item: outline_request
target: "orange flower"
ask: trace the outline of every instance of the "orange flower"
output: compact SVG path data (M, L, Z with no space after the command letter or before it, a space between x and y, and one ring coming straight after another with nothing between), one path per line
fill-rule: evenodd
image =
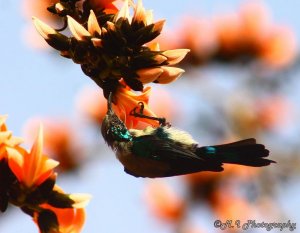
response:
M90 195L84 194L72 194L68 196L74 201L73 208L57 208L52 206L48 204L43 204L38 207L40 207L44 209L52 211L56 216L58 223L58 231L54 232L55 233L77 233L81 232L82 229L85 221L85 212L84 208L89 201L91 197ZM35 223L39 223L38 222L39 213L36 212L33 219ZM60 193L64 194L63 190L59 187L55 185L54 190L59 192Z
M265 129L273 129L277 127L284 126L291 121L293 107L289 101L282 96L273 96L262 100L260 99L257 104L257 117L259 120L260 126Z
M217 49L218 45L216 30L213 26L211 20L202 18L195 18L187 17L182 20L182 25L173 36L173 38L177 38L176 35L181 35L181 38L179 38L177 47L182 47L190 49L191 51L186 60L183 61L188 62L200 64L208 60L214 54ZM166 43L168 47L168 37Z
M145 194L146 202L153 214L157 217L161 219L172 221L178 221L183 216L185 209L185 204L182 198L177 195L166 183L162 182L155 181L148 184Z
M128 128L134 128L137 124L139 122L143 122L149 124L153 126L158 126L158 122L150 119L142 118L135 117L130 115L130 113L134 108L139 107L139 102L143 102L145 107L143 113L145 115L150 116L154 116L155 118L155 115L150 109L148 106L150 91L151 91L151 87L146 87L140 95L135 94L129 87L125 86L121 86L117 91L115 94L114 99L116 103L116 109L119 114L121 118Z
M236 194L233 189L232 185L228 184L227 185L226 187L221 187L215 190L213 196L214 196L211 203L213 210L220 220L225 221L228 219L239 219L241 222L246 220L250 216L254 216L255 210L244 197L241 196Z
M295 34L290 28L286 27L273 27L270 31L261 42L259 49L259 56L261 60L272 67L277 68L281 68L290 65L294 60L297 54L297 44Z
M243 25L241 29L241 37L243 41L247 46L251 45L255 47L257 47L260 42L261 44L261 39L267 34L270 28L271 24L271 15L267 8L262 2L254 1L252 2L246 2L246 4L243 4L240 11L239 15L240 19L241 20Z
M240 17L243 24L241 37L246 46L250 46L254 48L259 58L268 65L277 68L282 68L282 67L290 64L294 59L296 55L297 48L295 35L292 30L286 27L273 25L271 23L271 14L263 4L256 2L249 2L243 6L241 12Z
M223 175L224 177L223 173L226 171L222 172L222 176L221 173L211 172L207 171L209 172L199 172L185 175L185 176L182 177L185 178L188 183L195 185L203 185L204 187L204 184L209 183L215 182L215 181L220 179Z
M87 0L94 10L101 9L105 9L104 12L108 14L113 14L117 13L118 10L115 4L117 3L114 3L118 0Z
M241 32L242 24L237 14L228 14L221 17L216 20L216 27L219 44L219 52L222 56L231 58L240 52L241 37L240 32Z
M47 204L43 204L41 207L48 209L52 211L56 214L58 221L59 226L59 230L57 231L51 231L51 233L80 233L83 227L85 221L86 213L85 215L85 210L82 208L78 209L70 208L66 208L62 209L53 207ZM34 221L37 222L38 215L39 214L35 213Z
M44 149L47 154L52 158L59 161L60 165L58 169L61 171L66 171L74 169L80 164L81 154L81 149L79 140L75 140L77 139L75 134L72 130L70 123L67 119L40 119L34 118L27 123L25 127L25 134L27 138L34 138L34 133L38 128L40 122L42 122L45 130L44 137Z
M17 178L19 182L24 184L24 185L29 188L34 186L38 186L46 180L54 173L53 169L58 165L57 161L50 159L47 156L43 155L43 133L41 126L37 138L30 152L28 152L24 149L20 148L15 149L7 148L8 158L8 163L10 168Z
M0 115L0 160L4 158L6 158L7 154L6 153L6 148L9 147L15 147L19 145L23 140L22 138L12 136L12 132L7 130L7 127L5 123L7 116Z

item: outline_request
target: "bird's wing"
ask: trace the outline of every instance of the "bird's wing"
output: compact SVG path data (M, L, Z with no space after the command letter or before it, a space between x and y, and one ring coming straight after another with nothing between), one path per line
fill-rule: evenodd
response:
M182 145L171 140L158 138L157 136L153 135L146 135L135 138L132 149L134 154L138 156L145 157L150 159L166 161L182 159L187 160L200 161L203 160L199 157L189 149L186 148Z
M198 157L189 147L189 149L180 144L167 139L163 140L153 135L148 135L137 137L134 141L132 151L134 155L154 160L159 161L163 163L168 164L169 169L162 175L156 177L164 177L187 174L202 171L221 171L223 170L221 162L215 160L205 159Z

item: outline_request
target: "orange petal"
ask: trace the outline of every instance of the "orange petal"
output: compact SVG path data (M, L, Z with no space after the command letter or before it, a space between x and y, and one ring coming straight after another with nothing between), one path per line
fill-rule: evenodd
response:
M85 222L85 210L82 208L77 209L75 208L66 208L62 209L53 207L47 204L44 204L40 207L53 211L56 215L58 220L59 226L59 233L80 233L82 230L83 226ZM36 216L33 220L36 222L37 221Z
M165 23L165 20L161 20L155 23L154 24L153 31L156 31L160 33L162 30Z
M85 37L90 37L91 35L84 27L71 17L69 16L67 16L69 28L71 32L74 36L76 39L80 41L85 40Z
M42 154L43 140L43 133L42 128L40 128L38 136L32 148L30 153L23 149L19 148L16 150L8 149L9 165L14 173L17 177L20 182L24 183L27 187L31 187L35 185L39 185L44 182L47 178L53 174L53 169L59 164L57 161L50 159L46 156Z
M146 14L146 17L147 23L145 24L149 25L153 23L153 11L151 10L147 10L145 14Z
M107 24L107 28L113 31L115 31L116 30L115 25L114 23L108 21Z
M88 30L93 36L96 33L101 34L101 29L98 22L97 18L93 10L91 10L90 13L88 20Z
M10 131L2 131L4 132L0 132L0 144L2 144L3 142L3 144L12 136L12 132Z
M14 147L20 144L24 141L23 138L19 137L11 136L6 142L6 144L7 146Z
M33 21L34 24L36 29L41 36L45 39L49 39L49 36L47 35L53 34L57 34L57 32L51 27L45 23L35 17L32 17Z
M160 51L160 46L158 42L153 42L155 43L151 43L148 47L151 51Z
M15 175L19 181L25 180L24 179L23 175L24 175L22 168L24 164L24 154L26 154L26 151L22 149L18 148L18 150L11 148L7 148L8 160L8 164L11 170Z
M141 0L138 0L135 12L134 11L133 21L142 22L145 24L147 24L147 17L146 13L145 8L144 8Z
M98 38L92 38L91 40L94 46L97 47L102 47L102 40Z
M63 12L64 9L65 11L65 7L60 3L56 3L58 4L55 4L55 10L59 13Z
M84 208L89 202L92 197L90 194L83 194L79 193L77 194L70 194L69 197L75 202L72 206L75 208Z
M154 58L154 60L158 63L156 64L161 64L166 61L167 61L167 58L165 56L161 55L156 55Z
M186 55L190 50L188 49L175 49L173 50L168 50L162 53L162 54L168 58L168 65L174 65L178 63L182 60L183 60Z
M182 75L185 71L182 69L175 67L162 66L161 68L164 70L163 74L159 77L158 77L156 81L161 84L167 84L174 81Z
M5 124L6 118L7 120L7 115L0 115L0 131L6 131L7 129Z
M115 23L118 19L123 18L129 19L129 5L128 0L124 0L123 6L122 7L119 12L115 15L114 19Z
M136 126L138 122L144 122L153 126L158 126L158 122L150 119L141 118L135 117L130 115L130 112L135 108L139 106L138 103L143 101L144 105L144 109L143 113L148 116L156 116L150 109L148 105L150 92L151 91L151 87L146 87L142 93L143 94L138 95L136 94L126 87L122 87L120 88L119 88L115 95L117 106L120 112L120 113L124 114L124 119L123 120L128 128L131 128Z
M159 68L144 68L146 69L141 69L137 71L138 76L140 81L145 84L146 83L150 83L154 81L164 72L163 69Z
M8 116L4 115L0 115L0 160L4 158L7 158L7 148L11 147L10 148L12 149L17 146L23 141L21 138L15 137L13 136L11 131L8 131L5 122Z

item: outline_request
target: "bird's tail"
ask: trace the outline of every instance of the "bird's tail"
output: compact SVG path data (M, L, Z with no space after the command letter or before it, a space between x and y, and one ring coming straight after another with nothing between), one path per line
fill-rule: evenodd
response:
M207 161L216 161L222 163L237 164L256 167L266 166L270 164L276 162L265 158L269 155L269 151L265 147L265 146L261 144L257 144L255 138L247 139L227 144L218 145L201 147L197 148L196 154Z

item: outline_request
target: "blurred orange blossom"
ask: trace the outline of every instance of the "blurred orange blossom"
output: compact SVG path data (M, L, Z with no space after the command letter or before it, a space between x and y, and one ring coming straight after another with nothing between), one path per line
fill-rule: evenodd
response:
M54 119L47 118L42 119L36 118L31 118L25 125L24 131L27 139L32 139L41 121L45 130L44 137L44 148L48 155L50 155L53 159L58 160L60 164L59 169L62 171L66 171L74 169L79 165L82 158L82 151L80 145L80 140L76 138L76 134L72 130L70 123L67 119Z
M162 181L153 181L148 183L145 190L145 201L153 215L160 219L175 222L180 220L183 216L185 212L185 204L183 199L172 190L170 186L166 183Z
M213 198L211 200L211 205L215 214L216 214L218 219L222 221L230 219L235 220L239 220L242 222L248 220L249 216L255 216L255 210L252 205L251 205L247 199L234 193L233 187L229 184L226 184L226 187L222 186L215 190L213 194Z

